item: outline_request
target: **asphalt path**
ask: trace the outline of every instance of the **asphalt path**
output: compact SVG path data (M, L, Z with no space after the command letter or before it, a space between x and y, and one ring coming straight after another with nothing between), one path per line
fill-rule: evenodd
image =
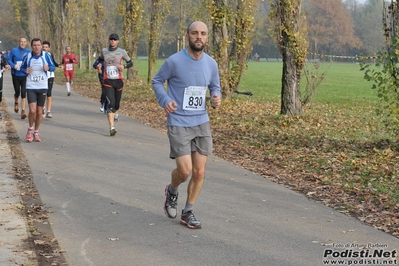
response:
M341 252L360 251L359 247L374 245L390 253L399 247L398 239L362 223L355 219L324 206L269 180L214 156L209 156L204 186L194 210L195 215L202 221L203 228L198 230L189 229L179 223L179 219L168 219L163 212L164 188L170 181L170 174L176 163L168 158L169 150L167 135L120 113L120 120L115 124L118 132L114 137L109 137L109 126L105 115L98 111L99 104L74 92L68 97L64 86L54 85L52 119L44 118L40 129L41 143L26 143L25 138L28 122L13 111L13 91L10 77L7 73L3 92L9 113L12 118L33 175L35 184L44 205L51 210L50 217L53 232L69 264L74 266L141 265L265 265L278 266L323 265L325 252L333 251L337 258L342 258ZM179 213L184 205L187 183L180 186Z

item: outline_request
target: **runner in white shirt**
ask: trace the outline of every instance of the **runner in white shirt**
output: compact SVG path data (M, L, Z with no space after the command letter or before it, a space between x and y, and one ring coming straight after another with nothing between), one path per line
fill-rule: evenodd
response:
M34 38L31 42L32 52L27 55L24 59L21 66L21 70L27 74L26 88L29 107L29 127L26 136L27 142L32 142L34 139L37 143L41 141L38 130L42 120L42 113L47 95L49 72L53 72L55 70L55 66L51 57L50 54L42 50L42 41L38 38Z

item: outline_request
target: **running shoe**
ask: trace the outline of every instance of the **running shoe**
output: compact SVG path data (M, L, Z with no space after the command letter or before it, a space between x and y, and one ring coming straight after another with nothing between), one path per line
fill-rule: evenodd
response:
M110 130L110 136L114 136L117 132L118 131L114 128L116 127L111 127Z
M46 115L46 118L52 118L52 115L50 111L48 111Z
M115 113L114 120L116 122L118 122L119 118L119 117L118 113Z
M104 104L100 104L99 110L101 111L99 112L104 112Z
M15 114L16 113L20 112L19 111L18 102L15 102L14 107Z
M22 110L21 113L21 119L25 119L27 116L25 110Z
M70 96L71 94L71 92L69 92L68 91L67 96Z
M47 116L46 115L46 109L47 108L43 107L42 114L43 117Z
M201 222L195 218L194 214L190 211L186 212L182 211L181 219L180 223L183 225L186 225L188 228L193 229L201 229L202 227Z
M34 134L33 128L29 128L27 132L26 137L27 142L32 142L33 138L33 132Z
M169 186L171 185L167 185L165 189L165 193L166 199L164 205L164 211L166 215L170 218L176 218L177 216L177 204L178 194L175 195L170 193L169 190Z
M39 133L40 132L36 131L33 133L34 141L37 142L41 142L40 135L39 137Z

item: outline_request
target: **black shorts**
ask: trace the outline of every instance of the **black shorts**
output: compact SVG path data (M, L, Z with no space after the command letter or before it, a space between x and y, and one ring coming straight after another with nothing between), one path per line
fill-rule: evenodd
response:
M103 87L108 88L112 88L116 91L118 91L122 90L124 85L124 81L121 79L114 79L116 80L109 79L105 79L103 83Z
M54 78L48 78L48 84L47 97L52 97L52 91L54 80Z
M35 102L37 103L37 106L39 106L43 107L45 103L45 101L47 97L47 89L27 89L27 92L28 104Z

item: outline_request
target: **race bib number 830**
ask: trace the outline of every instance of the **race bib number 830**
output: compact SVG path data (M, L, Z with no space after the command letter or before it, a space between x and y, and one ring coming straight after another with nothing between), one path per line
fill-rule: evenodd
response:
M205 110L206 102L206 93L207 87L199 86L190 86L186 88L185 89L185 90L183 102L183 109L186 110Z

